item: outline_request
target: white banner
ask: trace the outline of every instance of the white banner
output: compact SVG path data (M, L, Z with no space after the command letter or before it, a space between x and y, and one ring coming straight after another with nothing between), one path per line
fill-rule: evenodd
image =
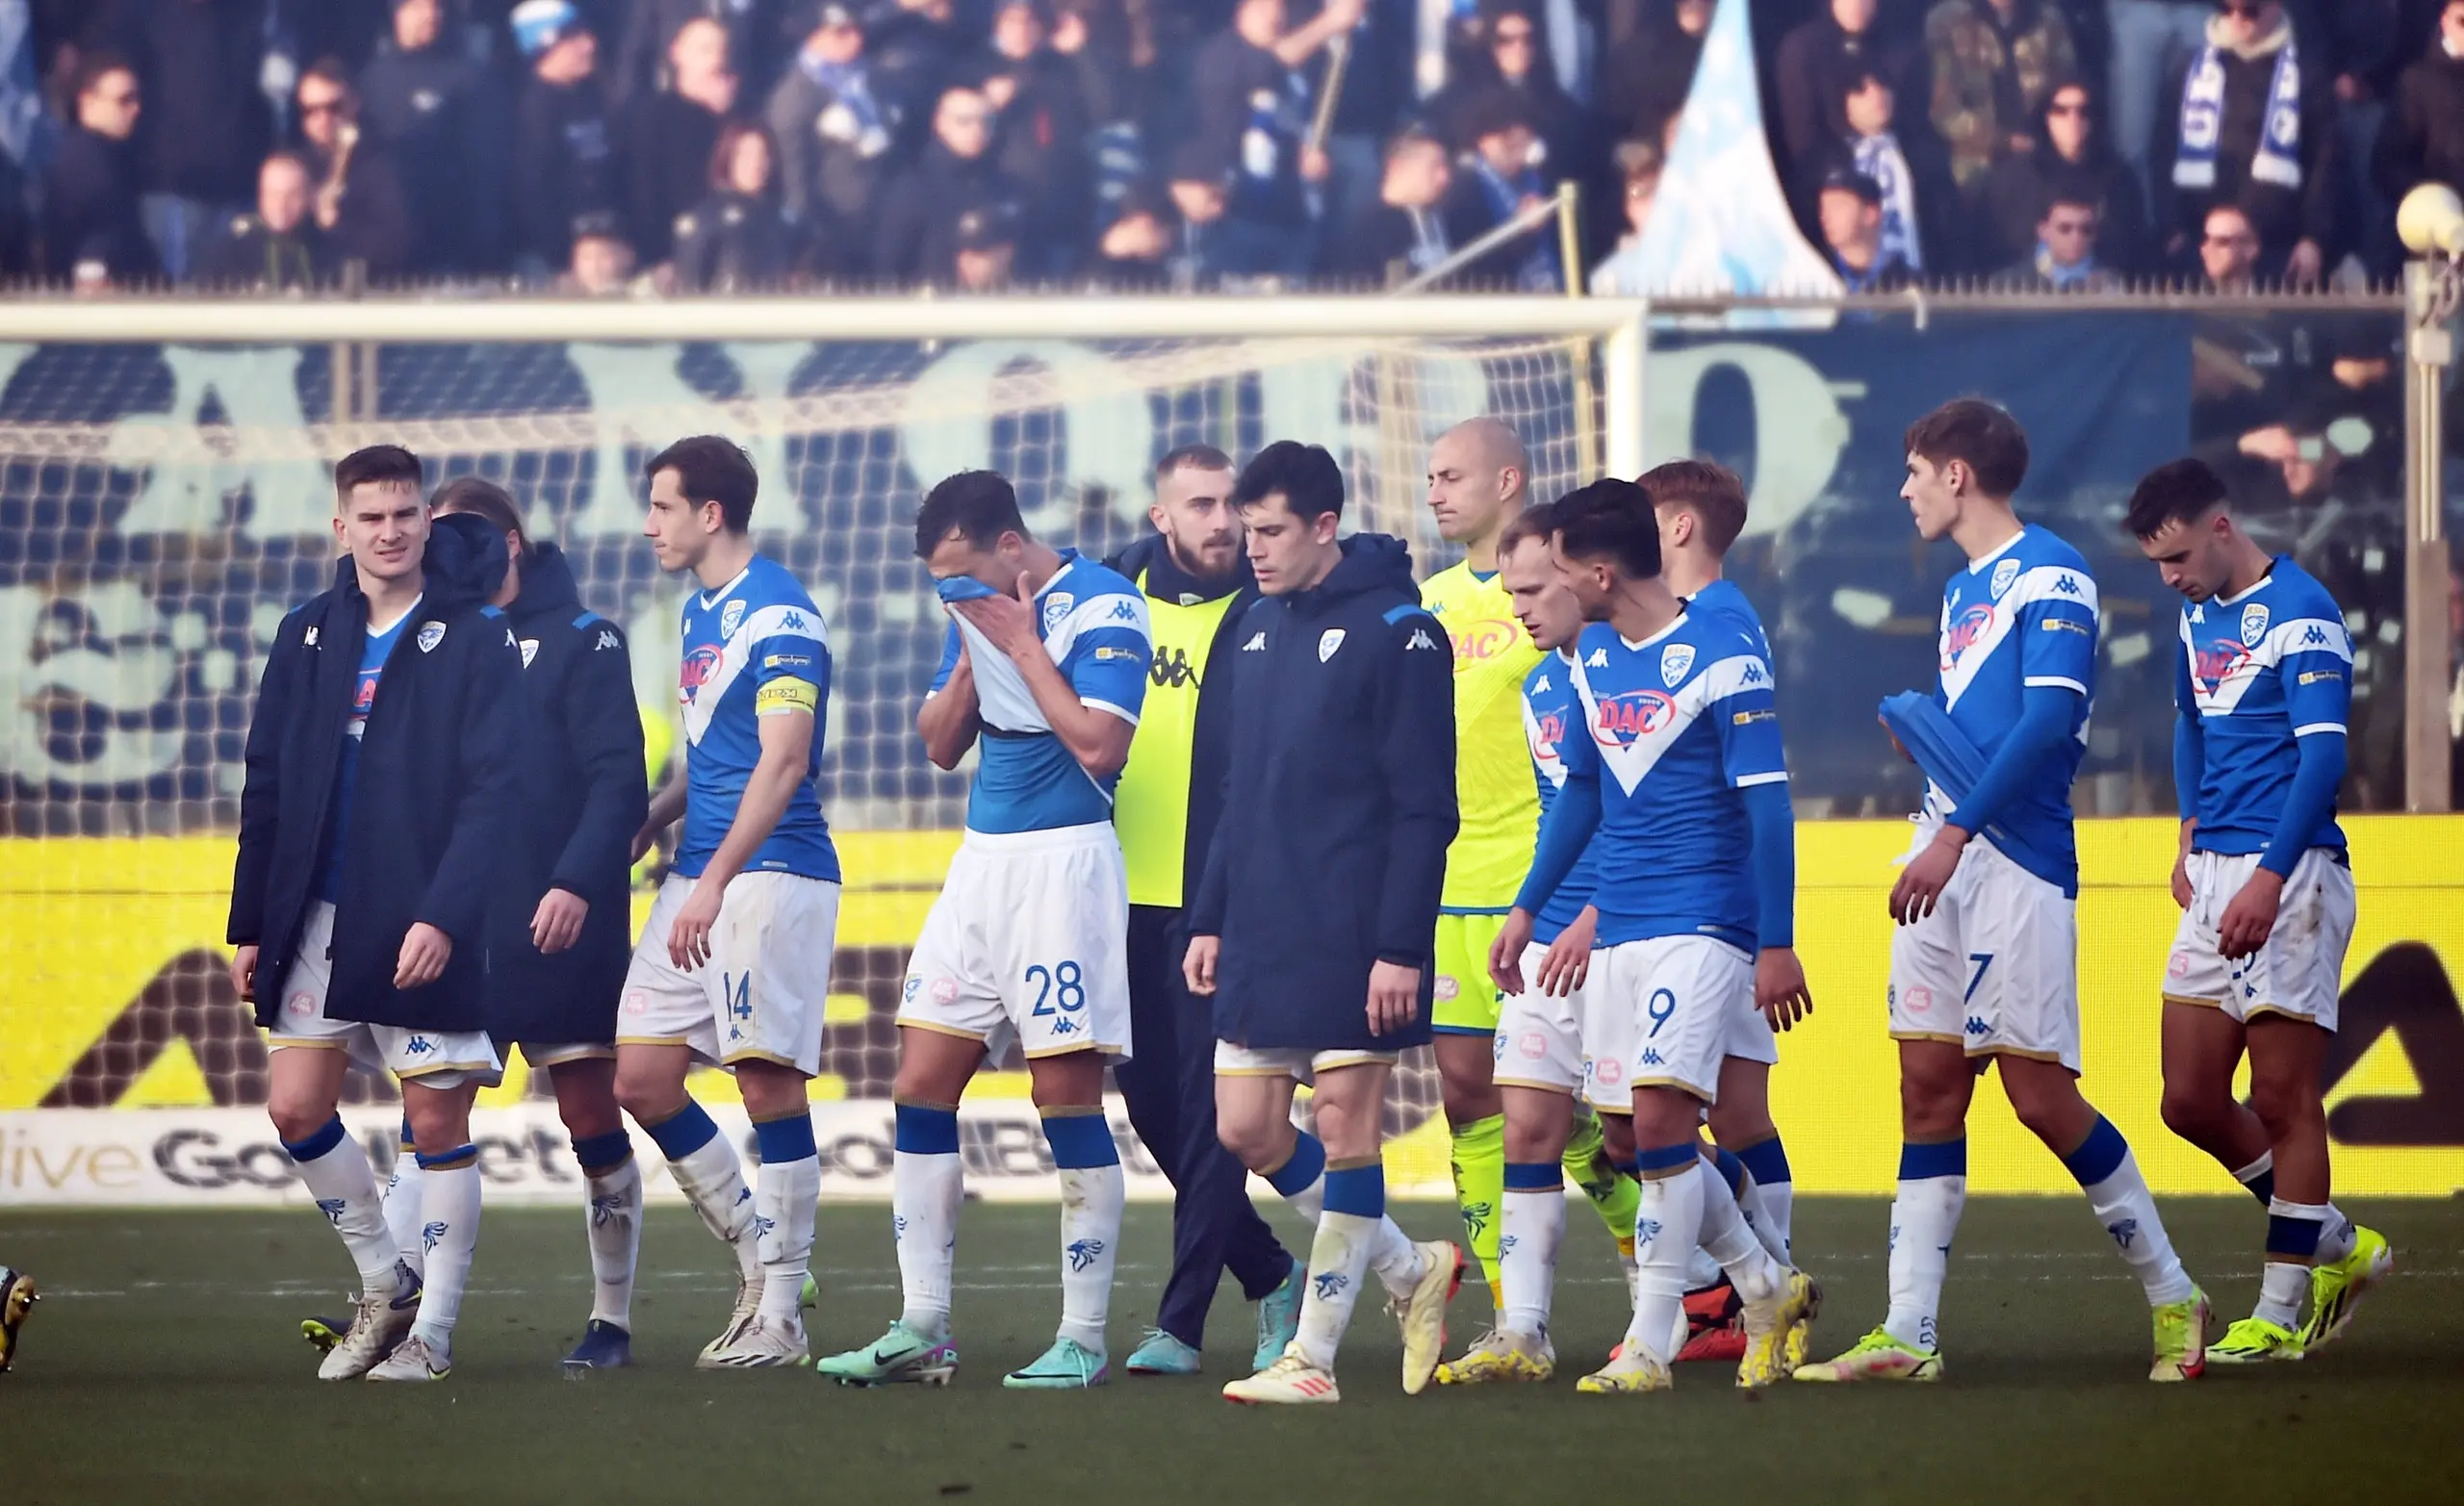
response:
M265 1113L253 1109L54 1110L0 1111L0 1208L77 1206L304 1206L310 1201ZM573 1204L582 1196L582 1179L552 1101L526 1101L513 1106L474 1110L472 1128L490 1203ZM970 1101L959 1113L967 1190L989 1201L1057 1201L1058 1185L1037 1110L1030 1101ZM886 1200L892 1164L893 1110L886 1100L818 1102L811 1110L826 1198ZM1114 1099L1106 1108L1133 1200L1168 1201L1172 1192ZM386 1105L344 1109L346 1126L365 1145L381 1180L389 1173L398 1140L399 1111ZM651 1200L681 1202L655 1145L636 1127L630 1133ZM740 1105L709 1108L750 1167L758 1162L749 1120Z

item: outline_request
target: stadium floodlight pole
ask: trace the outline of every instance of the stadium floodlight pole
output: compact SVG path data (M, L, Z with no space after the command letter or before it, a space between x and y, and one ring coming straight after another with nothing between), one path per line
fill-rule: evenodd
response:
M2414 258L2404 268L2407 331L2405 373L2406 428L2405 808L2419 813L2451 809L2452 763L2451 617L2451 561L2443 535L2444 450L2441 403L2446 370L2454 362L2455 321L2464 302L2464 201L2442 184L2425 184L2409 193L2399 208L2399 232Z

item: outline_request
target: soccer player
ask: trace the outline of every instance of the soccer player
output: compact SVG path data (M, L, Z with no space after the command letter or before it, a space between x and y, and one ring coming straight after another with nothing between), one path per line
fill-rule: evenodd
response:
M429 519L418 457L395 446L358 449L335 465L336 540L346 553L333 587L285 616L269 653L249 731L228 934L233 983L269 1034L270 1115L303 1182L358 1265L363 1285L347 1336L320 1362L321 1379L430 1382L450 1372L450 1340L476 1239L481 1189L468 1115L478 1086L499 1081L501 1067L485 1029L486 918L497 842L516 817L520 654L502 613L489 603L506 570L501 538L475 518ZM368 1158L337 1114L346 1069L353 1062L397 1074L422 1168L418 1238L424 1257L424 1289L388 1227Z
M2148 1188L2120 1133L2080 1095L2075 909L2077 872L2069 798L2092 695L2098 617L2096 586L2077 550L2045 529L2020 523L2010 503L2027 470L2027 439L2008 413L1980 399L1957 399L1919 419L1908 429L1906 498L1923 540L1953 539L1969 561L1945 586L1937 695L1896 698L1885 707L1895 739L1924 767L1929 786L1907 865L1889 896L1894 933L1888 996L1891 1033L1900 1042L1903 1151L1891 1222L1888 1314L1884 1323L1836 1359L1798 1369L1801 1381L1937 1380L1942 1369L1937 1327L1941 1286L1965 1193L1967 1110L1980 1069L1996 1064L2016 1117L2065 1161L2152 1305L2156 1381L2185 1381L2202 1372L2208 1303L2177 1259Z
M680 701L687 747L682 774L657 792L628 857L634 861L680 817L683 831L627 971L616 1027L616 1098L661 1150L673 1178L712 1234L732 1247L740 1273L730 1322L696 1360L703 1369L799 1366L808 1355L801 1309L814 1230L820 1173L806 1084L817 1074L840 887L840 867L816 791L833 665L824 622L809 594L783 567L756 551L749 531L758 475L746 453L720 436L680 439L648 462L649 508L644 529L660 568L693 576L681 609ZM735 1151L684 1085L696 1060L732 1071L752 1123L761 1160L754 1187L747 1187Z
M1403 1391L1424 1390L1443 1350L1445 1305L1461 1281L1462 1257L1450 1241L1411 1242L1386 1213L1381 1151L1384 1090L1400 1051L1429 1040L1432 948L1444 853L1456 829L1446 634L1420 604L1402 542L1375 533L1337 539L1344 496L1342 472L1326 449L1287 441L1268 445L1243 472L1233 490L1262 600L1245 616L1229 664L1235 723L1224 799L1232 818L1218 827L1192 915L1185 967L1193 993L1214 996L1219 1132L1226 1145L1316 1226L1297 1336L1270 1366L1223 1389L1226 1398L1243 1403L1322 1404L1338 1401L1335 1356L1368 1272L1376 1272L1403 1321ZM1290 1112L1297 1081L1313 1081L1316 1134L1296 1130Z
M1004 1378L1008 1388L1069 1390L1102 1386L1109 1378L1106 1324L1126 1187L1101 1100L1106 1055L1131 1055L1126 881L1112 802L1138 723L1153 652L1143 595L1119 574L1031 535L1010 481L990 472L964 472L935 485L917 513L915 546L950 612L944 654L915 723L931 761L949 770L980 740L963 837L912 952L903 987L895 1096L893 1226L905 1297L902 1315L875 1343L818 1362L817 1373L846 1385L948 1384L960 1361L949 1328L955 1241L963 1190L956 1107L973 1073L1018 1043L1061 1182L1062 1324L1048 1351Z
M1457 424L1433 445L1428 472L1429 502L1443 538L1464 546L1465 559L1424 583L1423 601L1448 629L1453 657L1460 830L1450 851L1437 940L1433 1048L1452 1143L1450 1164L1468 1238L1502 1311L1498 1260L1505 1161L1503 1101L1492 1078L1502 1000L1487 970L1488 951L1533 847L1539 804L1527 775L1520 689L1542 656L1516 625L1512 604L1499 577L1501 540L1528 498L1529 461L1518 435L1502 421L1484 416ZM1630 1261L1634 1187L1603 1148L1602 1127L1590 1112L1578 1110L1562 1157L1563 1171L1584 1190L1619 1246L1621 1260Z
M1155 1327L1125 1363L1131 1374L1196 1374L1207 1313L1226 1268L1259 1306L1253 1370L1271 1365L1297 1330L1301 1270L1247 1196L1245 1171L1219 1140L1216 1125L1211 1010L1188 993L1180 963L1186 948L1185 903L1196 888L1220 807L1231 728L1228 662L1241 620L1257 598L1230 494L1235 477L1229 457L1202 444L1172 450L1157 466L1149 518L1156 530L1105 564L1138 585L1146 601L1155 655L1130 756L1116 792L1114 819L1125 858L1129 905L1128 967L1135 1056L1114 1072L1133 1125L1174 1188L1172 1268L1156 1304Z
M2362 1297L2394 1268L2385 1238L2344 1217L2329 1201L2330 1162L2320 1085L2323 1056L2335 1029L2344 955L2354 924L2355 889L2335 807L2345 765L2352 651L2340 608L2321 584L2288 557L2272 557L2235 523L2225 485L2204 462L2190 458L2156 468L2137 485L2125 522L2169 586L2186 598L2174 663L2177 710L2174 756L2182 836L2171 887L2184 911L2163 983L2164 1118L2177 1134L2216 1158L2270 1210L2259 1307L2206 1349L2209 1360L2230 1364L2298 1356L2342 1335ZM2251 1065L2251 1105L2237 1102L2232 1080L2246 1049ZM2308 1322L2298 1316L2305 1291L2313 1298Z
M1728 1085L1777 1059L1774 1027L1789 1027L1811 1004L1793 946L1794 825L1769 672L1750 637L1723 613L1689 613L1661 577L1658 524L1649 496L1632 483L1610 478L1575 491L1553 509L1556 561L1586 623L1571 671L1585 735L1558 742L1564 776L1542 829L1533 863L1494 947L1489 964L1501 988L1525 991L1524 957L1540 915L1594 843L1597 943L1605 950L1587 984L1593 1008L1618 1014L1605 1038L1623 1039L1641 1191L1636 1226L1637 1297L1626 1340L1608 1366L1579 1382L1586 1392L1628 1393L1669 1389L1691 1254L1699 1242L1726 1270L1743 1301L1747 1343L1737 1384L1754 1388L1786 1377L1788 1330L1819 1310L1819 1289L1767 1251L1700 1154L1696 1129L1707 1105L1716 1119Z
M494 602L509 617L523 658L520 816L498 854L501 887L492 912L489 981L491 1035L519 1043L531 1067L547 1072L585 1182L586 1237L594 1283L592 1311L582 1340L563 1362L571 1369L629 1365L630 1305L639 1238L643 1184L615 1094L616 1014L630 954L629 845L649 815L642 731L625 634L614 623L583 608L571 570L556 545L528 539L511 496L489 480L466 475L445 483L431 500L438 516L469 513L502 534L511 562Z

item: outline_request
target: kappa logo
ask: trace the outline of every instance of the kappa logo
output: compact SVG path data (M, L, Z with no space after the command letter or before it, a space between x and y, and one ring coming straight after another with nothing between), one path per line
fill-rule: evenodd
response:
M1549 676L1544 672L1532 686L1532 693L1537 694L1549 692L1552 688Z
M1604 648L1596 648L1585 661L1585 667L1592 668L1606 668L1607 660Z
M1266 646L1266 633L1261 629L1255 633L1248 641L1244 644L1242 651L1262 651Z
M1340 648L1347 634L1344 628L1329 628L1322 633L1318 643L1318 657L1322 663L1327 662Z
M2322 647L2327 645L2329 641L2327 633L2323 625L2314 622L2305 627L2300 642L2303 647Z
M1425 630L1416 629L1405 645L1406 651L1417 650L1435 651L1435 645Z
M2058 577L2053 589L2056 593L2074 598L2082 596L2082 589L2073 575L2066 574Z
M2254 648L2264 639L2270 623L2270 613L2266 604L2253 602L2244 608L2240 624L2240 636L2245 645Z
M429 1038L423 1034L413 1034L403 1049L406 1054L416 1058L435 1052L438 1048Z
M1965 1020L1963 1028L1965 1034L1974 1037L1982 1037L1989 1034L1989 1026L1979 1016L1968 1016Z
M599 634L593 651L599 651L621 647L621 641L613 628L603 628Z
M1660 673L1664 684L1673 689L1681 682L1694 664L1696 655L1694 647L1686 644L1672 644L1663 649L1660 665Z
M746 603L740 600L729 601L722 611L720 622L720 637L732 638L740 626L746 613Z
M1108 615L1108 621L1117 622L1136 623L1140 615L1136 602L1127 598L1116 599Z
M1656 1047L1646 1047L1641 1054L1639 1060L1642 1066L1663 1066L1667 1064L1665 1059L1657 1052Z
M1066 617L1075 605L1074 594L1064 591L1055 591L1043 597L1040 607L1042 630L1047 635L1054 631Z
M524 639L519 641L522 660L525 669L531 667L539 648L539 639Z
M2020 562L2015 558L2005 558L1996 564L1990 578L1989 594L1997 601L2015 581L2021 568Z
M803 632L808 630L808 625L801 614L793 610L788 610L783 617L780 623L780 630L789 632Z
M430 652L442 642L447 630L445 623L431 621L421 625L416 638L417 647L424 653Z

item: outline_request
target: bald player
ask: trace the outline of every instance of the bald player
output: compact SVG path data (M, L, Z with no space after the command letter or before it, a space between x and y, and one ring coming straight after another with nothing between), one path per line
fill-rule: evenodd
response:
M1452 1145L1451 1167L1467 1236L1502 1310L1497 1246L1505 1175L1504 1110L1492 1072L1502 1000L1487 967L1488 954L1534 855L1539 807L1523 721L1522 684L1542 656L1514 616L1512 600L1499 577L1499 541L1527 502L1529 461L1516 431L1495 417L1479 417L1455 425L1434 443L1428 465L1428 502L1442 538L1464 549L1464 561L1430 577L1423 586L1423 602L1448 630L1452 643L1459 830L1448 853L1435 951L1434 1044ZM1636 1187L1604 1155L1597 1119L1585 1113L1565 1149L1562 1165L1592 1201L1624 1253L1631 1250Z

